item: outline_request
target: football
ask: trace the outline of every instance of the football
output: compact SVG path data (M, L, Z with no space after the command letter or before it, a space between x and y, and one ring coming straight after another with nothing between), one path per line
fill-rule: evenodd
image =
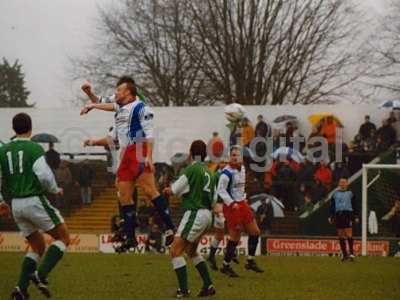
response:
M246 111L243 106L237 103L233 103L231 104L226 106L224 110L225 112L226 119L231 122L237 122L241 120L245 117L246 113Z

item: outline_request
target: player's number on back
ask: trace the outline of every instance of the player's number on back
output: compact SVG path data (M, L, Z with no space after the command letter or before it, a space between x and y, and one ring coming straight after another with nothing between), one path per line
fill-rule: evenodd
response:
M13 160L12 159L12 154L10 151L6 153L8 160L9 170L11 175L14 174L14 171L17 172L19 172L21 175L23 172L23 151L18 151L18 166L17 170L14 170Z
M209 193L211 192L210 190L210 186L211 180L210 173L209 175L206 171L205 174L205 175L207 182L206 180L206 184L204 188L204 191Z

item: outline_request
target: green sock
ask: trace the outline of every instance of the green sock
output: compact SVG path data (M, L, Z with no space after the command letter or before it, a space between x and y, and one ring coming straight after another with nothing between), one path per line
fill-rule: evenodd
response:
M184 292L188 291L188 280L186 264L185 259L182 257L172 258L172 262L178 281L180 290Z
M28 288L30 280L30 276L36 271L37 266L37 262L39 258L39 256L35 253L30 252L23 259L21 272L17 286L22 290L26 290Z
M204 261L200 261L202 262L198 262L195 266L199 273L203 281L203 287L206 288L210 287L213 284L211 278L207 265Z
M61 241L56 241L49 247L43 260L43 261L39 267L38 272L39 278L41 279L45 279L51 271L54 268L64 255L65 247L64 243L60 242Z

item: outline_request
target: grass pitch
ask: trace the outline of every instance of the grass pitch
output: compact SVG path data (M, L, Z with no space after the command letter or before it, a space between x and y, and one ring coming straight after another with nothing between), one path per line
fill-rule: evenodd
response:
M340 263L338 258L322 257L258 257L258 262L267 271L262 275L244 271L244 258L239 266L234 265L235 270L240 274L240 278L230 279L218 272L211 272L218 294L210 299L260 300L264 299L320 299L326 300L335 299L400 299L400 259L375 257L360 258L354 263ZM71 254L66 256L50 277L50 285L53 295L52 299L85 300L110 299L173 299L176 288L176 279L167 255L141 255ZM7 299L16 282L20 268L22 253L0 253L0 299ZM192 294L195 299L201 283L195 268L189 262L189 282ZM31 285L30 289L31 299L43 299Z

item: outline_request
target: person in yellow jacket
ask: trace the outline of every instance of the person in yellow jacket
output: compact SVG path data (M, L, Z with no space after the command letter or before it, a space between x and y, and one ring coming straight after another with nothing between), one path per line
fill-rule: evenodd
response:
M243 121L241 133L241 140L242 146L249 146L254 137L254 129L250 122L248 118L244 118Z

